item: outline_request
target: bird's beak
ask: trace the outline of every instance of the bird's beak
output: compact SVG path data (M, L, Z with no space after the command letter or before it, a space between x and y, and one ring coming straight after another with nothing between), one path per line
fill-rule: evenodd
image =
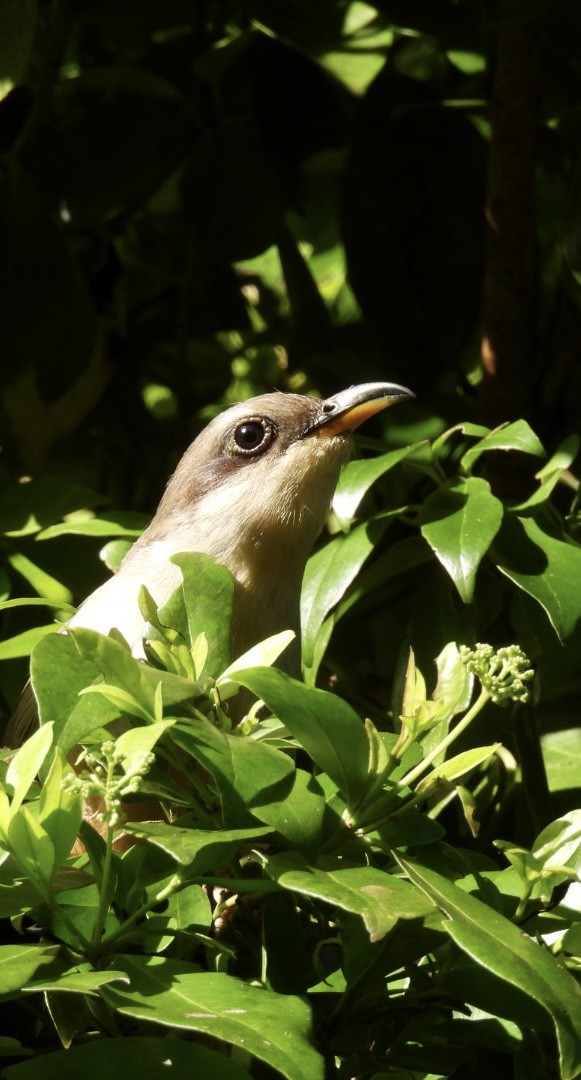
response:
M357 385L342 391L325 400L322 404L320 416L304 431L303 437L315 433L325 437L351 432L370 417L393 404L416 396L407 388L396 384L384 382L376 382Z

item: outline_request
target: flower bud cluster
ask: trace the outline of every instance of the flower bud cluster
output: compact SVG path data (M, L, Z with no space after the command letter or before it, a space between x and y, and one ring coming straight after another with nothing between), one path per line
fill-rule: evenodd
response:
M459 648L459 657L469 671L478 678L482 686L489 694L494 703L503 706L507 705L511 702L525 702L529 699L530 689L529 684L534 675L529 659L520 647L515 644L495 649L491 645L479 643L472 649L464 645Z

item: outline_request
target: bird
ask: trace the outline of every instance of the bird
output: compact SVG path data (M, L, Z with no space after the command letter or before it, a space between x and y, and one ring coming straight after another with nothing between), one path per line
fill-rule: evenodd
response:
M294 630L296 637L283 664L290 675L300 675L300 594L306 562L324 526L341 469L352 451L352 433L360 423L387 407L415 396L408 388L391 382L373 382L351 386L323 400L301 394L274 392L237 403L213 418L186 450L166 488L153 519L125 557L116 573L85 599L67 625L92 629L106 635L115 629L124 637L137 657L144 657L142 642L146 627L139 605L140 588L144 585L160 608L181 583L180 570L171 557L184 552L203 553L228 569L234 580L233 615L231 631L232 654L237 657L265 638L284 630ZM7 747L19 746L38 723L35 703L29 683L4 733Z

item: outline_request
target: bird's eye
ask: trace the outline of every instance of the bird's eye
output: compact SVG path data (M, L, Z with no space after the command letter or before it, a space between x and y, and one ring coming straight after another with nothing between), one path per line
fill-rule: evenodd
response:
M231 437L230 446L231 451L239 455L250 456L261 453L269 446L275 435L273 424L264 418L252 417L240 422L235 428Z

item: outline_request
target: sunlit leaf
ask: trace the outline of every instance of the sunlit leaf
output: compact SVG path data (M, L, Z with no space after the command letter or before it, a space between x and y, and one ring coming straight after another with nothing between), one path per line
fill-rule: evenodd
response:
M352 520L361 501L373 484L402 460L414 453L416 445L409 445L371 459L361 459L348 463L342 471L333 500L333 509L340 521L347 523Z
M517 451L539 457L545 457L545 451L537 436L523 419L502 425L483 437L480 441L465 452L461 459L461 465L469 473L474 464L483 453L490 451Z
M122 966L131 980L129 989L109 985L101 991L109 1006L122 1014L175 1030L203 1032L230 1045L237 1046L265 1062L289 1080L324 1080L324 1059L314 1047L310 1006L300 998L290 995L284 996L284 1010L278 994L251 985L226 974L201 972L192 973L189 963L157 957L124 957Z
M312 556L308 563L304 577L301 600L301 621L303 640L303 662L308 668L311 664L319 630L326 616L340 600L387 527L388 520L361 524L353 528L348 535L338 536Z
M378 941L388 933L399 919L420 918L429 914L434 910L434 905L423 897L408 883L393 875L368 867L322 870L311 865L296 852L287 852L270 857L267 866L268 873L283 887L313 897L362 917L372 941Z
M581 1057L581 1038L578 1021L581 1008L581 989L575 979L544 947L522 933L520 928L434 871L402 857L397 857L412 882L437 904L447 917L442 926L460 948L473 958L479 966L518 990L543 1008L552 1019L558 1040L563 1079L573 1080L578 1074ZM499 994L498 1013L503 1016L508 1005ZM478 987L474 998L478 1003Z
M314 760L334 781L347 800L356 801L366 788L369 764L369 748L363 725L358 716L345 701L321 690L306 686L275 669L255 669L237 673L237 680L261 698L308 752Z
M52 724L45 724L32 734L28 740L16 751L9 764L6 774L6 784L13 789L12 808L13 813L20 807L43 764L53 742L53 729Z
M504 512L502 504L491 492L489 484L482 478L470 477L442 487L428 497L421 508L420 517L421 532L454 582L463 601L467 604L472 600L478 567L489 548L500 527Z

